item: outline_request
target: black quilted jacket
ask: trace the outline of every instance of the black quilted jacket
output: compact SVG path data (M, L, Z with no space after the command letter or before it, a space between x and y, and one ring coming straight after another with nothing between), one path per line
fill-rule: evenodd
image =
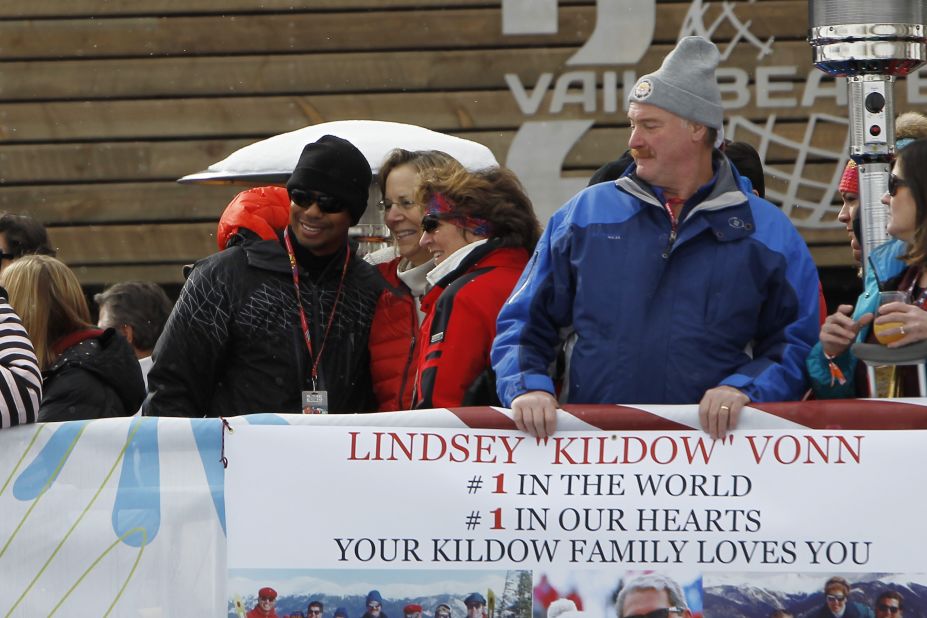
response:
M153 354L154 364L149 374L149 394L142 413L159 416L212 417L254 413L301 413L302 390L310 390L310 358L302 333L288 256L278 240L264 240L231 247L202 260L192 270ZM369 370L368 335L382 279L373 267L353 255L346 274L343 290L319 366L318 390L327 390L331 413L364 412L376 409ZM303 273L300 277L300 293L310 326L313 348L317 353L334 302L344 262L335 258L314 283Z
M52 366L43 373L43 396L37 420L41 422L51 422L129 416L138 411L145 397L145 387L138 361L131 347L126 340L112 329L108 329L98 336L86 338L64 350Z

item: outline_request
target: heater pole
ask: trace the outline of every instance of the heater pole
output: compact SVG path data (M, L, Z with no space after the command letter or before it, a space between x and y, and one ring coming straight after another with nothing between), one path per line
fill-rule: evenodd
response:
M850 130L849 156L858 164L862 232L863 268L868 269L867 259L872 250L889 240L886 228L888 213L880 200L886 189L891 164L895 154L895 141L893 85L896 77L904 76L921 65L925 58L925 0L809 0L809 41L812 47L814 65L831 76L847 77Z

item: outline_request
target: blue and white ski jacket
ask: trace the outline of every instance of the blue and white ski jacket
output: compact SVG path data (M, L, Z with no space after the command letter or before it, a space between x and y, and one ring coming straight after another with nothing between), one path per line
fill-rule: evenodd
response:
M614 183L595 184L576 195L552 216L530 261L499 316L496 335L491 355L499 396L504 405L529 390L556 392L550 370L568 332L566 384L562 402L696 404L707 389L723 384L738 388L756 402L797 400L805 390L804 362L819 333L818 275L806 245L787 217L769 202L744 192L738 185L736 171L727 159L716 155L717 171L712 184L683 207L681 221L675 226L668 210L646 184L636 178L633 166Z

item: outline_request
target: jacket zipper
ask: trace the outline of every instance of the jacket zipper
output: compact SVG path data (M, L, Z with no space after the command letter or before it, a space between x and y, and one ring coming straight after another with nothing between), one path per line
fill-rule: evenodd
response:
M677 237L678 221L671 208L670 202L666 202L663 206L671 221L671 230L667 244L662 255L663 259L668 259L672 250L674 244Z

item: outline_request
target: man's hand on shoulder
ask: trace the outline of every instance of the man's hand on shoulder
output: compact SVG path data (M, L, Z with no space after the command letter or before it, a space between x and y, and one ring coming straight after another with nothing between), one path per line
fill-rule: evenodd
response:
M557 402L553 395L546 391L529 391L513 399L511 408L516 425L518 429L538 438L544 438L554 433L556 429L556 418Z
M699 404L699 418L702 429L715 439L724 439L727 431L736 428L739 420L740 413L744 405L750 402L750 398L738 389L728 386L718 386L706 391Z

